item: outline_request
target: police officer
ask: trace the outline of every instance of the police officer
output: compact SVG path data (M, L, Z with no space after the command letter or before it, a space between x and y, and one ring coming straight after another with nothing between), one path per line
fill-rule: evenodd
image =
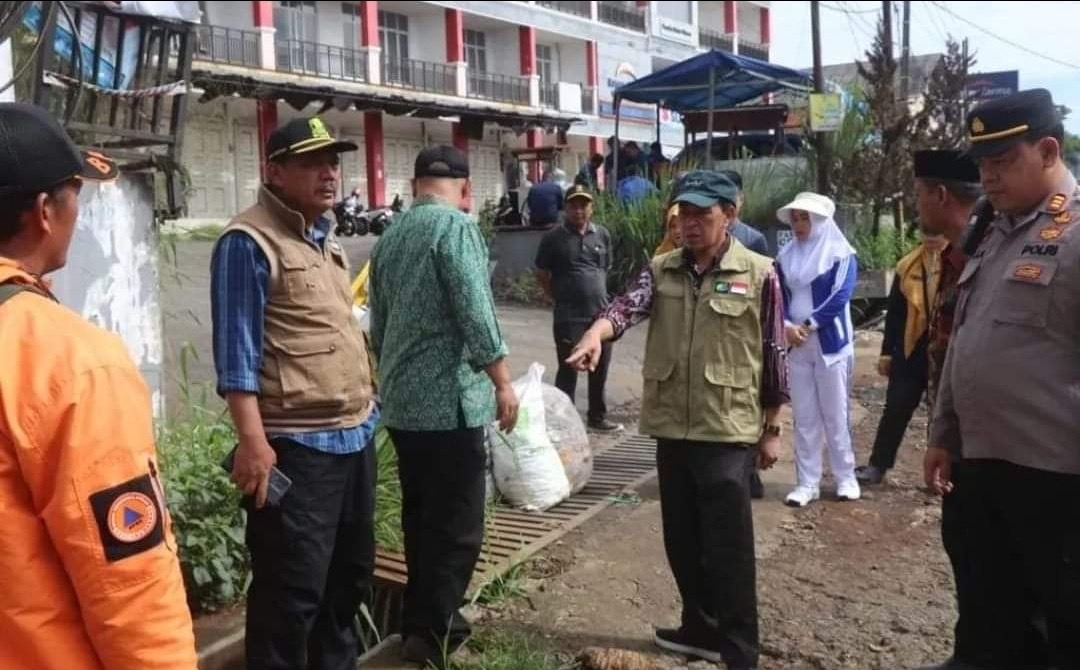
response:
M1080 479L1080 259L1080 189L1062 161L1063 125L1049 92L1040 89L1022 92L975 107L967 118L969 153L978 163L981 182L997 214L961 274L952 335L937 397L925 466L927 484L941 494L961 485L966 489L965 531L974 557L970 586L990 628L981 639L989 667L1046 667L1017 652L1026 643L1027 627L1014 624L1016 614L1028 619L1043 615L1050 667L1080 668ZM951 479L950 453L964 458L964 481Z
M766 469L775 463L779 450L779 409L789 401L782 291L773 261L748 250L727 230L735 217L737 189L725 176L711 171L690 171L673 188L684 246L654 258L625 293L613 302L582 337L567 363L594 370L601 360L604 340L613 339L644 319L650 322L643 369L644 385L640 431L658 439L657 458L665 548L683 603L681 627L655 630L655 643L662 648L742 670L756 667L759 651L753 530L748 480L753 462Z

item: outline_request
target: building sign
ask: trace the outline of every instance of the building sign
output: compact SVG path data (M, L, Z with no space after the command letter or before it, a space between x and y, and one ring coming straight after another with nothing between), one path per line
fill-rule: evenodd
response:
M658 36L682 43L689 44L693 44L696 36L696 32L692 25L687 24L660 16L656 19L656 33Z
M993 99L1007 96L1017 92L1019 88L1019 78L1018 71L1000 71L987 73L977 73L968 75L966 86L966 97L970 104L978 104Z
M844 110L841 95L832 93L812 93L810 97L810 127L813 132L827 132L839 130L843 122Z

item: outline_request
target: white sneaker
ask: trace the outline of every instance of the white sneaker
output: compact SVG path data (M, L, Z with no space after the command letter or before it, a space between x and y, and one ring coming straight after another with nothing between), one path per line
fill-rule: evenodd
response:
M806 486L798 486L785 498L785 504L792 507L805 507L812 502L820 498L819 488Z
M858 482L854 477L838 486L837 493L838 499L842 501L854 501L861 498L861 490Z

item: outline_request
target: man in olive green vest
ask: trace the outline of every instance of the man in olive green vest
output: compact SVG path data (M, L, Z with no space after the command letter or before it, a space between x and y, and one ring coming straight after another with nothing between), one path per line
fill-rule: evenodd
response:
M727 230L734 217L737 189L725 176L712 171L692 171L677 181L672 201L677 203L684 247L654 258L623 295L605 309L574 350L567 362L587 371L599 362L602 342L620 337L629 327L650 319L643 372L644 384L640 431L658 439L657 459L666 552L684 604L680 628L656 630L655 642L660 647L741 670L756 667L759 650L753 527L748 479L754 463L766 469L776 461L780 450L778 412L789 401L781 288L771 260L749 251Z

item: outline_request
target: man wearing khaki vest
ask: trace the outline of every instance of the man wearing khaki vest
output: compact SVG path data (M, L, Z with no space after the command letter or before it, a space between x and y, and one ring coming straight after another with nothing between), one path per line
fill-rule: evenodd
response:
M343 670L355 667L359 646L353 623L357 608L369 592L374 560L373 522L375 467L374 447L369 444L378 413L373 404L372 376L365 341L353 319L348 261L327 217L340 186L339 153L356 150L356 144L332 139L320 118L301 118L279 127L267 141L266 179L256 204L233 218L217 245L212 260L212 300L214 353L219 393L226 398L239 440L232 464L232 479L245 493L244 505L248 513L247 542L251 554L252 580L247 602L246 661L251 670ZM291 482L281 497L281 480L274 467Z
M749 251L727 230L734 217L737 189L725 176L711 171L692 171L676 182L674 194L684 247L654 258L627 290L604 311L578 344L567 362L585 370L594 367L600 359L602 342L621 336L629 327L650 319L643 372L644 384L640 431L658 439L657 458L665 547L683 602L681 627L656 630L655 642L659 647L740 670L757 667L759 648L753 527L748 480L755 461L764 469L776 462L780 447L779 409L789 401L781 288L771 260Z

